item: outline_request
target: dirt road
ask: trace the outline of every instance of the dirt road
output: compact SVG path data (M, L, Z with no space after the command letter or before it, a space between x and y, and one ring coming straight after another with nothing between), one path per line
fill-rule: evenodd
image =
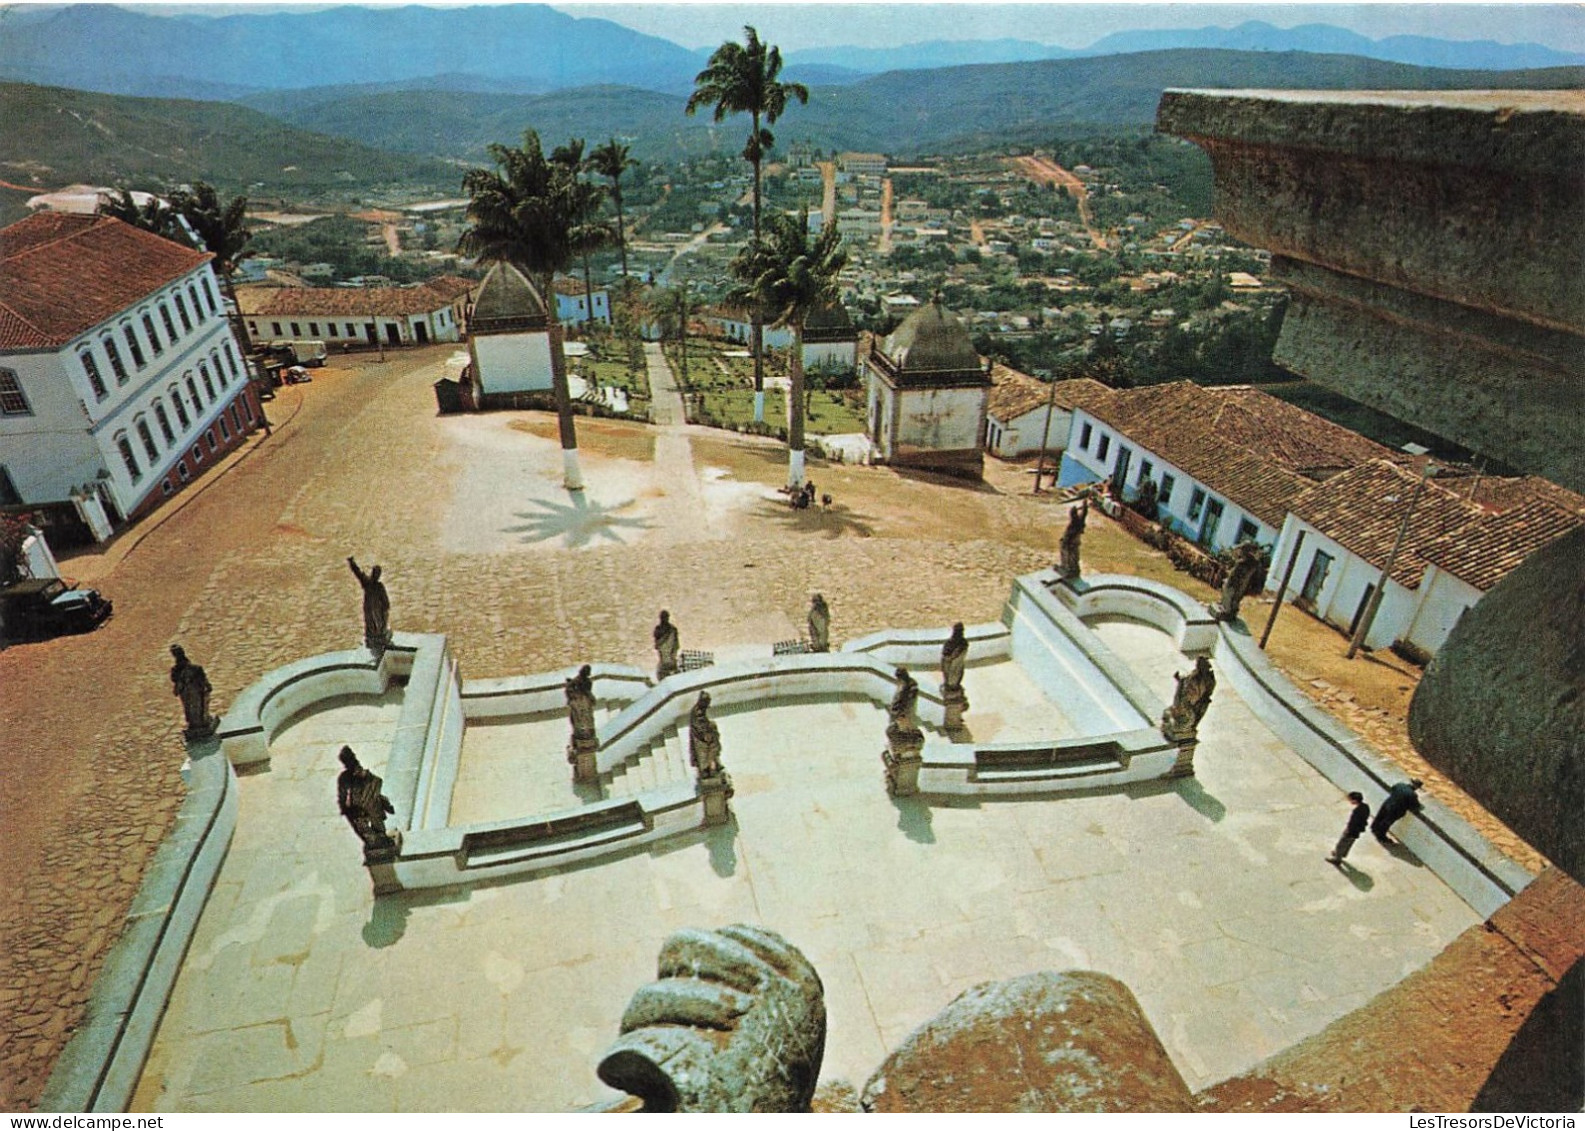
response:
M1052 184L1061 186L1076 202L1081 221L1097 249L1107 250L1109 246L1105 237L1095 225L1089 203L1087 186L1072 172L1046 158L1031 155L1011 159L1012 166L1019 172L1039 184L1046 185Z

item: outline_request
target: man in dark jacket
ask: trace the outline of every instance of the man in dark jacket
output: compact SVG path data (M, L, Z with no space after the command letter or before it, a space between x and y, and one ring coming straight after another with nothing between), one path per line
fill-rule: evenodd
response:
M1390 788L1370 827L1373 834L1379 842L1388 843L1387 834L1393 824L1408 812L1418 812L1423 808L1416 792L1424 783L1419 779L1413 779L1408 782L1400 782Z
M1353 806L1348 822L1332 853L1326 857L1327 861L1335 865L1341 864L1358 838L1365 832L1370 815L1370 811L1361 793L1354 791L1347 794L1347 799Z

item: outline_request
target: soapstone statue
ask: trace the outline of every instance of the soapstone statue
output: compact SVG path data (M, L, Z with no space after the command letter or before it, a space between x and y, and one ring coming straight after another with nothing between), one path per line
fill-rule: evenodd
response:
M1213 615L1219 620L1231 621L1237 618L1242 600L1254 590L1255 582L1265 563L1263 551L1251 541L1237 543L1230 551L1231 563L1224 579L1219 603L1211 608Z
M711 700L708 692L701 692L690 714L689 722L690 738L690 763L695 767L699 778L713 777L721 773L721 745L718 726L707 716Z
M659 620L652 633L654 645L658 655L657 679L663 679L679 671L680 637L676 626L671 623L668 611L662 610L659 615Z
M170 673L174 694L181 701L185 723L184 738L191 740L206 738L214 734L219 722L218 717L208 713L212 688L202 667L191 662L181 646L172 644L169 649L175 661Z
M620 1035L597 1066L599 1079L644 1101L644 1112L808 1112L817 1084L825 1046L826 1016L822 982L810 962L779 934L763 928L737 924L710 931L690 929L677 932L664 942L657 960L657 981L637 990L620 1024Z
M358 565L353 557L349 556L347 561L352 572L362 587L363 603L364 637L366 646L377 653L383 652L390 642L390 603L386 589L381 579L381 567L375 564L366 574Z
M1060 577L1064 580L1076 580L1080 575L1080 556L1081 540L1086 526L1088 510L1088 498L1081 503L1070 508L1068 524L1060 543L1060 560L1058 570Z
M592 666L585 664L576 675L564 682L568 714L572 732L572 746L569 750L569 760L573 760L575 751L588 748L596 742L595 717L596 701L593 689Z
M920 733L917 717L918 684L905 668L900 667L895 670L896 689L888 709L889 719L888 734L894 732L905 735L914 735Z
M829 653L829 631L831 618L829 609L822 595L817 593L812 596L808 617L808 623L811 651L817 653Z
M969 646L966 637L964 623L958 622L953 625L951 634L943 647L941 657L942 690L944 696L954 693L961 693Z
M1209 658L1202 656L1196 659L1194 669L1187 675L1175 673L1176 687L1173 702L1164 713L1162 719L1162 730L1165 736L1176 741L1187 741L1196 738L1198 724L1203 718L1210 704L1216 681Z
M344 768L337 780L338 807L364 845L366 852L400 848L400 834L389 833L385 826L387 815L394 813L394 806L382 792L383 780L361 764L350 746L343 746L338 755Z

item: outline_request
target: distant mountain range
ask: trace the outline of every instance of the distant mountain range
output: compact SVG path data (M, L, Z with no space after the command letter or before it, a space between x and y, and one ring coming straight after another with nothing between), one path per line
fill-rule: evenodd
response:
M1432 69L1346 56L1211 50L1177 50L1114 56L889 72L840 85L813 87L809 105L791 109L774 128L780 149L803 141L823 149L857 149L903 156L961 147L972 142L1043 140L1106 128L1144 127L1152 123L1162 90L1168 87L1370 89L1570 88L1585 84L1585 67L1509 72ZM595 139L616 135L629 143L636 158L653 161L712 151L737 153L747 132L746 120L715 123L709 114L685 117L683 96L617 87L601 87L543 95L477 94L461 91L281 91L249 100L301 129L341 136L384 149L477 161L489 140L514 142L531 126L550 143L575 135Z
M270 90L352 85L532 94L592 86L619 85L684 96L707 55L602 19L576 18L540 4L429 8L419 6L247 12L216 17L189 13L159 14L100 4L0 8L0 78L112 93L233 100ZM1533 44L1510 45L1405 36L1376 40L1321 23L1286 29L1253 21L1231 28L1117 32L1080 51L1014 39L928 42L890 48L833 47L787 53L787 77L813 85L840 85L887 71L1051 60L1187 48L1337 54L1442 68L1508 70L1585 64L1585 57Z

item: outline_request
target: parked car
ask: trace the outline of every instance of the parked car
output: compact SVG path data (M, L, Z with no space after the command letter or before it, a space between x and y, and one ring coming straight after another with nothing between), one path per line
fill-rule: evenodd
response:
M285 363L307 366L320 367L326 363L327 353L324 341L316 339L310 340L279 340L271 342L267 349Z
M0 634L10 640L42 639L58 635L90 631L112 614L113 604L93 589L80 589L57 578L24 580L0 590Z

